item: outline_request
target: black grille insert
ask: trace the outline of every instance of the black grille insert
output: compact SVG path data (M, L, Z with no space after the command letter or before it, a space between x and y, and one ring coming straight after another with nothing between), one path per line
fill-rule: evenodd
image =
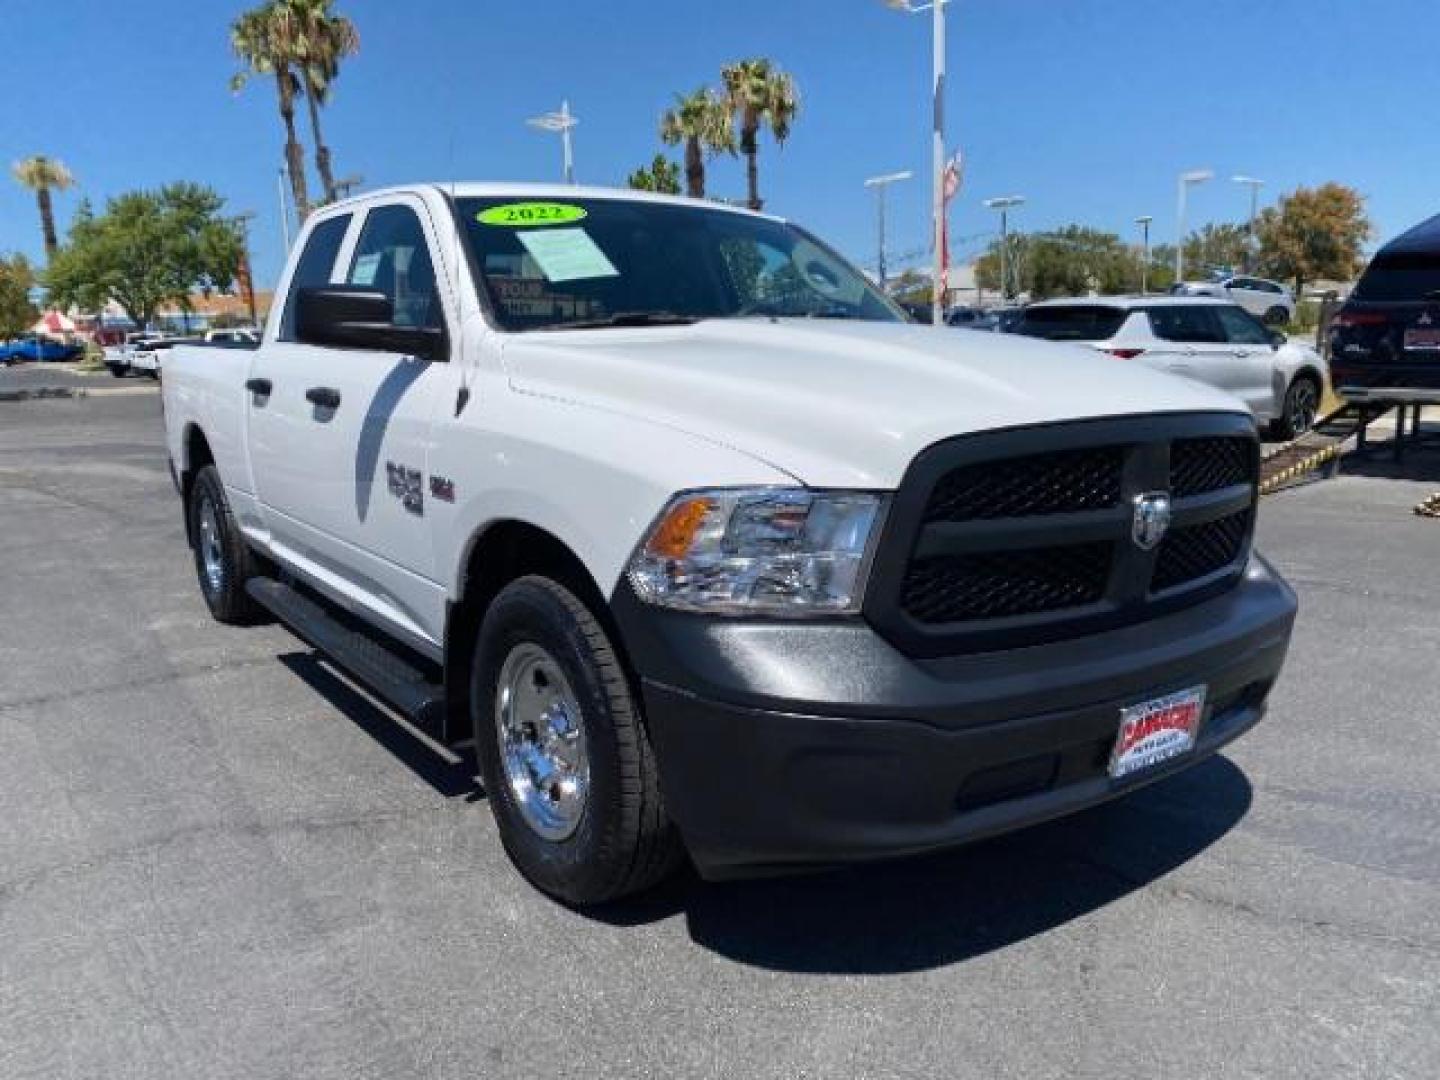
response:
M1256 445L1253 439L1242 437L1180 439L1171 446L1170 488L1172 497L1182 499L1242 484L1254 483L1257 475L1257 460Z
M902 606L916 620L932 624L1011 617L1054 611L1098 602L1104 597L1112 559L1112 543L1096 543L1034 550L979 553L921 560L912 565L906 577Z
M1228 567L1238 559L1243 552L1251 529L1253 510L1247 510L1210 522L1173 530L1162 542L1151 585L1152 592L1159 592L1200 579Z
M1047 643L1144 621L1202 601L1233 586L1250 542L1259 456L1252 419L1240 414L1175 414L1131 416L997 431L945 440L918 454L897 490L874 557L864 610L867 619L896 646L914 657L936 657ZM1171 534L1155 549L1146 549L1134 534L1137 497L1159 491L1172 493Z
M1052 452L963 467L949 472L935 485L925 511L925 522L955 522L1036 516L1101 509L1114 506L1120 501L1125 448L1114 446Z

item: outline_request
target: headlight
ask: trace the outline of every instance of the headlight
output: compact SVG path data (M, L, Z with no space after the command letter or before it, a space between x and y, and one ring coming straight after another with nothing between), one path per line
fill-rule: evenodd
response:
M876 493L811 491L797 488L699 490L677 495L657 519L631 561L628 577L640 598L665 607L707 612L801 616L858 612L862 598L870 541L882 516L884 497Z

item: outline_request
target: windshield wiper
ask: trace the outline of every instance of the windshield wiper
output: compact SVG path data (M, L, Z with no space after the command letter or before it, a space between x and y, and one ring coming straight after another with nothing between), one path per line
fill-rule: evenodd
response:
M681 315L673 312L663 311L635 311L633 312L618 312L611 315L599 318L556 323L539 328L546 330L575 330L588 329L691 325L700 321L699 317Z

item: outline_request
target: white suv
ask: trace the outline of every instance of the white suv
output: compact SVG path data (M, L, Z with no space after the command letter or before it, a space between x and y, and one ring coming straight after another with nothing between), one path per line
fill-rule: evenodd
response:
M1203 282L1186 282L1175 286L1171 293L1178 296L1204 296L1227 300L1237 304L1270 326L1285 326L1295 317L1296 303L1293 293L1286 287L1274 281L1249 276L1226 276Z
M1259 423L1271 423L1277 438L1291 439L1308 430L1314 423L1322 399L1327 371L1326 361L1312 347L1287 341L1283 334L1266 328L1240 306L1214 298L1164 297L1107 297L1046 301L1029 306L1014 332L1053 341L1082 343L1125 360L1134 360L1198 380L1236 395L1248 405Z

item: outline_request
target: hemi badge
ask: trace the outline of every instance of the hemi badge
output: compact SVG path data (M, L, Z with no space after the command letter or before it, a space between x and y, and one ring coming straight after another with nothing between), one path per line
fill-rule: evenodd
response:
M430 494L437 500L449 503L455 502L455 486L452 480L438 476L431 475L430 480Z

